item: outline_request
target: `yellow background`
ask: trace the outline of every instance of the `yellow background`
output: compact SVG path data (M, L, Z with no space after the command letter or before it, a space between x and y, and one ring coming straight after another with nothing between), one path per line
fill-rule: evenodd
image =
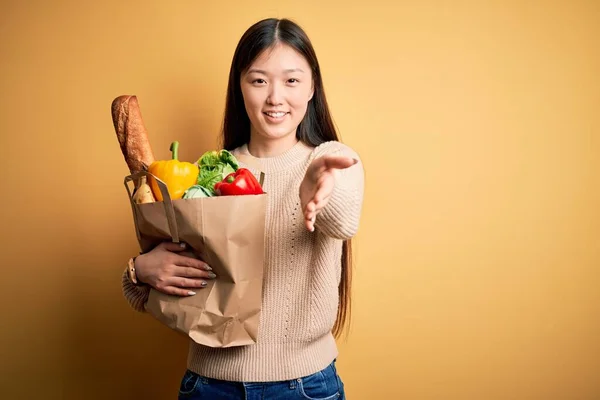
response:
M319 57L334 118L345 142L361 153L367 172L365 207L357 241L352 335L340 344L339 368L350 400L387 399L427 400L600 399L600 56L600 4L596 1L265 1L106 1L3 1L0 16L1 204L2 327L0 335L0 396L5 399L174 399L185 364L187 340L145 315L133 313L121 296L120 277L126 260L138 251L123 179L128 172L117 143L110 116L110 102L120 94L137 94L156 157L167 158L170 140L179 139L181 158L191 161L215 146L222 116L229 64L239 36L254 22L267 16L294 18L309 32Z

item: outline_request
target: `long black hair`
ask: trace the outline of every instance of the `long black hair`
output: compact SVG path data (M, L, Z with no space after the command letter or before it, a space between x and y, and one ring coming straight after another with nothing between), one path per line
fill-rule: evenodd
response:
M299 25L287 19L266 19L256 23L247 30L240 40L235 51L230 71L223 127L223 148L231 150L249 142L250 136L250 121L245 110L240 81L241 76L261 53L279 43L286 44L300 53L311 66L314 94L308 105L306 113L297 130L296 135L298 139L311 146L317 146L325 141L339 140L337 133L330 114L325 95L319 63L313 47L308 37Z
M222 148L232 150L249 142L250 138L250 121L245 109L241 88L241 76L261 53L279 43L290 46L303 56L311 67L314 93L308 104L307 111L296 132L296 138L310 146L317 146L328 141L340 141L331 117L324 90L321 72L317 57L311 42L303 29L292 20L271 18L259 21L250 27L243 35L236 48L230 69L222 133ZM339 304L336 322L333 328L333 333L337 338L349 325L352 258L351 253L351 240L344 240L342 252L342 277L339 287Z

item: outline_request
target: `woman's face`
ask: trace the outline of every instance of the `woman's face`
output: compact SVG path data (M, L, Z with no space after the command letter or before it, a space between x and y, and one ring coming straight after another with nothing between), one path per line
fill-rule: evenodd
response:
M259 135L262 140L273 140L288 137L292 134L295 138L296 129L305 115L308 104L313 95L313 86L311 69L305 58L291 47L283 44L279 44L262 52L241 77L241 87L246 111L251 123L251 136Z

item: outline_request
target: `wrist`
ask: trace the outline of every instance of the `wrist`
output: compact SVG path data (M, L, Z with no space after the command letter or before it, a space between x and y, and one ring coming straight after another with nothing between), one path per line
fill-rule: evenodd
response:
M132 282L134 285L139 286L144 286L145 284L139 277L138 272L136 268L136 263L138 256L131 258L128 263L128 277L131 283Z

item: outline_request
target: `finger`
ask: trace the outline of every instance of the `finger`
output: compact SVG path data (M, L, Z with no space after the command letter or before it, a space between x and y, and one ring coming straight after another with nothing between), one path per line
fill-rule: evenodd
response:
M317 190L313 198L313 204L317 204L322 201L323 198L329 195L328 191L329 191L327 187L323 185L321 185Z
M306 227L309 231L313 231L316 218L317 211L316 208L315 203L311 201L307 206L307 207L304 211L304 222Z
M208 282L202 279L196 279L181 277L172 277L166 280L166 286L168 286L183 288L203 288L207 286Z
M315 211L311 213L305 215L305 221L312 221L313 225L315 223L316 217L318 213L319 212Z
M211 271L213 269L209 266L203 261L196 259L197 258L182 256L179 255L175 258L174 263L175 265L185 267L192 267L198 269L207 271Z
M331 197L331 194L330 194L323 198L318 200L319 201L315 203L315 211L317 211L317 212L321 210L326 206L328 202Z
M306 229L310 232L314 231L313 230L312 220L310 220L306 219L305 221L305 225Z
M314 197L312 202L314 205L315 210L318 210L322 208L326 204L327 200L331 197L333 190L333 188L327 187L321 187L317 192Z
M171 286L170 286L163 288L161 291L166 294L184 297L188 297L192 296L196 294L196 289L192 290L187 288L182 288Z
M333 191L335 184L335 178L334 174L330 173L324 173L317 182L316 187L315 196L314 194L313 199L316 203L320 202L324 198L330 195Z
M192 267L177 267L174 271L174 275L178 277L190 278L201 279L213 279L217 277L213 272L199 269Z
M305 226L306 224L308 228L309 227L314 224L314 222L316 219L316 214L310 214L312 215L308 215L304 218L305 224Z
M310 219L306 219L305 221L305 225L308 231L313 232L314 232L314 228L315 222L316 219L313 217Z
M314 206L310 208L312 209L308 209L304 211L304 219L308 220L313 218L313 217L316 213L317 210L316 209L314 205L312 205ZM313 204L315 203L310 203Z
M331 196L331 192L327 194L323 195L323 197L319 198L316 195L314 200L308 203L304 210L304 215L305 219L311 219L315 217L317 213L321 211L327 204Z
M312 202L309 202L303 212L304 219L307 220L312 219L312 218L316 211L316 206L313 200Z
M355 158L344 156L323 156L323 164L326 169L344 169L354 165L359 162Z
M175 252L179 252L184 250L187 249L187 245L183 242L179 243L169 242L164 242L159 245L160 246L169 251Z

